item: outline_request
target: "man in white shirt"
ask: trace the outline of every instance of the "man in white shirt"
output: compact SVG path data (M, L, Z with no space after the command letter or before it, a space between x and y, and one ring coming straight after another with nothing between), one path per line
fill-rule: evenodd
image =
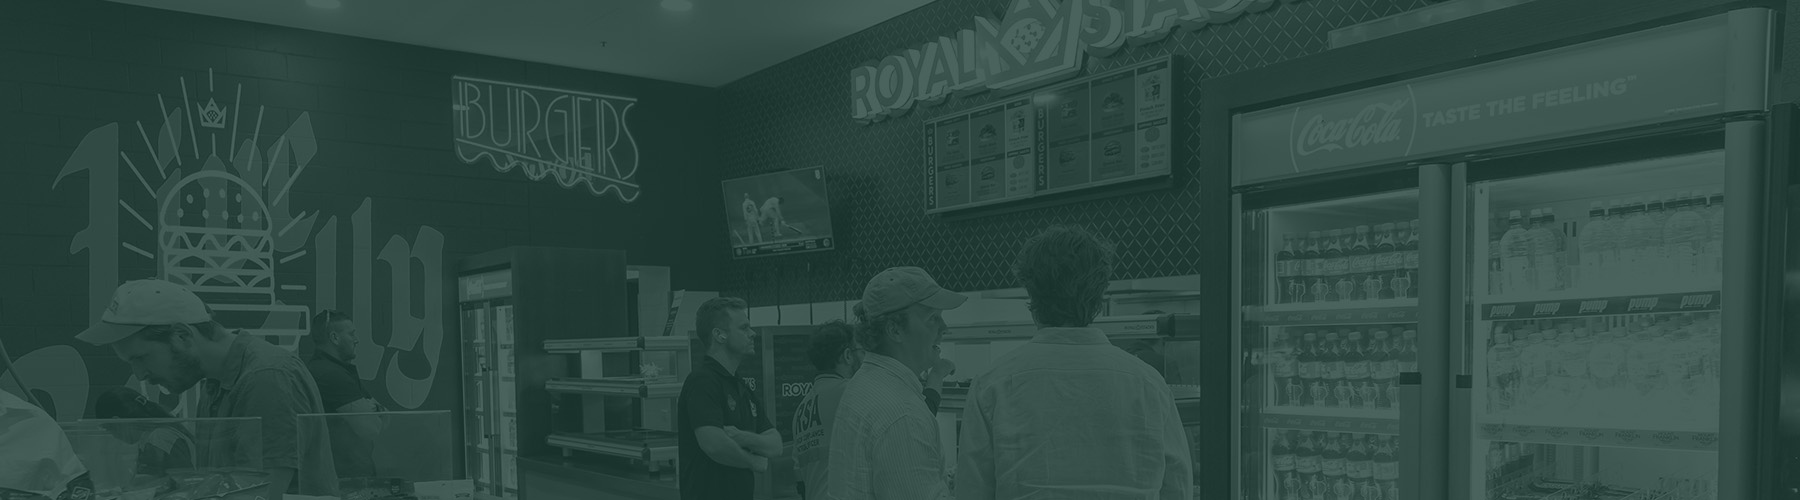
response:
M1192 461L1185 432L1168 385L1154 368L1110 343L1104 333L1089 326L1102 309L1115 257L1110 244L1079 228L1052 227L1025 243L1013 270L1030 297L1029 307L1040 330L1032 340L998 359L971 387L963 416L956 486L958 500L1112 500L1189 500L1192 496Z
M912 266L883 270L865 288L862 301L854 307L858 320L856 340L866 351L864 363L845 386L829 438L829 465L825 498L836 500L933 500L950 498L936 419L924 395L920 376L938 365L937 345L945 329L941 312L960 307L968 298L941 288L924 270Z

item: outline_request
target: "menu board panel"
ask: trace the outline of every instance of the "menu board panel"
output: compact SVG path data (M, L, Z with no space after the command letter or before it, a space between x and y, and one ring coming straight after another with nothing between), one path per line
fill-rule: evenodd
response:
M1094 76L1079 83L1039 93L1034 100L1050 125L1046 132L1050 154L1040 160L1044 170L1036 186L1037 194L1053 193L1166 175L1171 172L1169 129L1171 110L1169 84L1173 75L1169 58Z
M1031 192L1033 145L1035 121L1029 96L977 108L934 120L926 124L927 211L937 211L989 204L1029 196Z
M937 213L994 204L1036 196L1169 175L1172 170L1172 57L1166 57L1105 73L1029 95L934 119L925 124L926 212Z

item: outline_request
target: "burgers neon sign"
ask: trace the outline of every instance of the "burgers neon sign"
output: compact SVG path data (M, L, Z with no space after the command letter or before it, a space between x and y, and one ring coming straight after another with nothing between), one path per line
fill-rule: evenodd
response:
M852 116L860 123L870 123L907 112L917 103L936 103L953 94L997 90L1016 90L1073 76L1080 71L1084 53L1106 58L1128 42L1135 46L1159 41L1178 27L1197 29L1234 20L1243 13L1267 10L1276 0L1012 0L998 24L986 17L974 17L975 26L884 58L854 69L850 73Z

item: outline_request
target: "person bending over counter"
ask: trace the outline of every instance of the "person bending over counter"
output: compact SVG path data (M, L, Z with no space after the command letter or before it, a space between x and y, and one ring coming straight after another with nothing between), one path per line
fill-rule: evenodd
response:
M308 440L301 440L299 414L324 412L315 380L297 356L280 347L236 331L228 331L214 319L207 305L185 287L159 279L129 281L119 286L100 320L75 338L97 346L108 346L131 367L135 376L178 394L204 382L199 418L257 417L261 420L262 465L269 473L268 498L281 498L285 492L307 495L336 495L338 482L325 429L308 429ZM199 444L208 456L234 452L216 442Z

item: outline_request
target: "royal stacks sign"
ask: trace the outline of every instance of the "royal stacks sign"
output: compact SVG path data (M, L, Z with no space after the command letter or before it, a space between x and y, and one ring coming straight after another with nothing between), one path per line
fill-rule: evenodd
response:
M1085 54L1106 58L1127 43L1138 45L1159 41L1176 28L1198 29L1235 20L1241 13L1267 10L1276 0L1012 0L998 24L986 17L974 17L974 27L882 59L850 71L852 118L865 124L906 113L916 103L936 103L953 94L990 90L1012 91L1058 81L1079 73Z
M473 164L486 157L500 173L518 168L532 181L552 177L566 189L584 184L596 197L611 192L624 203L634 202L642 191L635 179L640 155L629 125L629 113L637 99L459 77L453 78L455 148L460 160Z

